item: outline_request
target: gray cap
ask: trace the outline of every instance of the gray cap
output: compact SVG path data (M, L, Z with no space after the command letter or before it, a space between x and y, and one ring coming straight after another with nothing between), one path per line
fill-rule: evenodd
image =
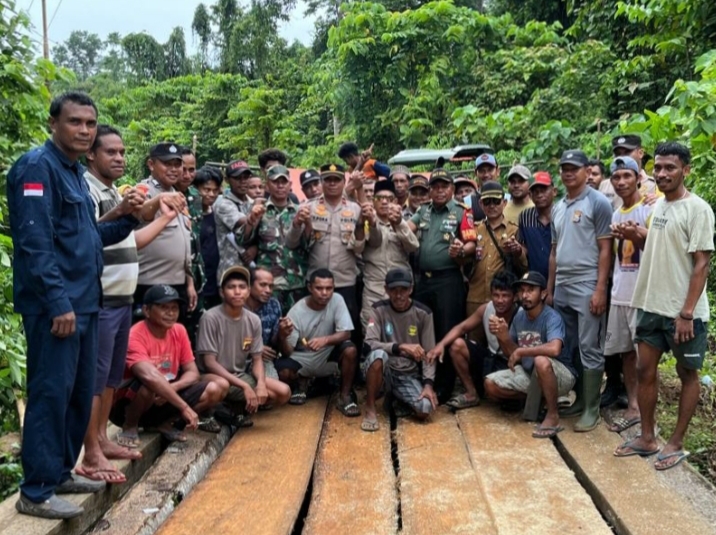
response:
M516 175L527 181L531 180L532 175L529 169L523 165L519 164L512 167L507 175L508 181L512 176Z

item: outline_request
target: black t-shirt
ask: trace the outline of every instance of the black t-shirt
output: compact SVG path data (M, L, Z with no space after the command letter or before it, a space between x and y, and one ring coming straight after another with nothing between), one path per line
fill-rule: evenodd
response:
M219 264L219 252L216 235L216 226L213 212L203 216L201 223L200 234L201 252L204 263L206 281L203 290L203 294L209 296L214 296L218 295L217 273Z
M471 207L473 215L473 219L475 223L485 220L486 216L482 208L479 203L481 195L479 192L472 194Z

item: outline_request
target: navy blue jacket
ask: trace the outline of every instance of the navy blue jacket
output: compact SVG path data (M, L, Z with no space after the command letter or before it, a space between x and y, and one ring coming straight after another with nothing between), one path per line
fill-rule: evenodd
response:
M103 268L102 247L122 241L139 223L133 216L125 216L115 221L97 224L94 209L83 174L86 169L77 162L71 162L50 139L42 146L34 149L23 155L10 170L7 180L7 195L14 252L14 307L17 313L28 315L46 314L55 317L72 311L76 314L87 314L97 312L101 305L101 276Z

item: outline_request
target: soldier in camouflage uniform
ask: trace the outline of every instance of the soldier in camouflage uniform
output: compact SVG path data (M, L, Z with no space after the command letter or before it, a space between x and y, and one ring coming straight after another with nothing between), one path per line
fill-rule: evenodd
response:
M201 223L203 216L202 201L197 189L192 184L196 176L196 158L193 152L188 147L184 147L181 151L183 163L183 171L182 178L177 182L176 187L186 198L188 214L191 222L191 268L194 276L195 288L200 297L200 300L197 306L197 310L202 310L201 293L205 280L204 264L201 254L201 246L200 239Z
M285 245L285 237L291 227L299 206L289 199L290 188L289 171L283 165L275 165L267 170L267 188L270 196L265 204L263 213L259 218L250 213L242 230L244 246L257 245L258 249L256 265L270 271L274 278L274 296L280 303L283 315L287 314L291 307L307 293L305 282L308 259L306 239L302 237L298 248L290 249Z

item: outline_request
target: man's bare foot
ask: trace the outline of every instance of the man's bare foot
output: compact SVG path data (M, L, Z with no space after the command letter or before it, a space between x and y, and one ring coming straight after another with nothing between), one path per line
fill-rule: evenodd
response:
M119 470L103 455L94 456L85 454L82 462L80 466L75 469L76 473L82 476L95 481L105 481L110 484L121 484L126 482L126 476Z
M142 458L142 453L135 449L130 449L110 441L100 441L100 447L103 454L107 459L116 460L138 460Z

